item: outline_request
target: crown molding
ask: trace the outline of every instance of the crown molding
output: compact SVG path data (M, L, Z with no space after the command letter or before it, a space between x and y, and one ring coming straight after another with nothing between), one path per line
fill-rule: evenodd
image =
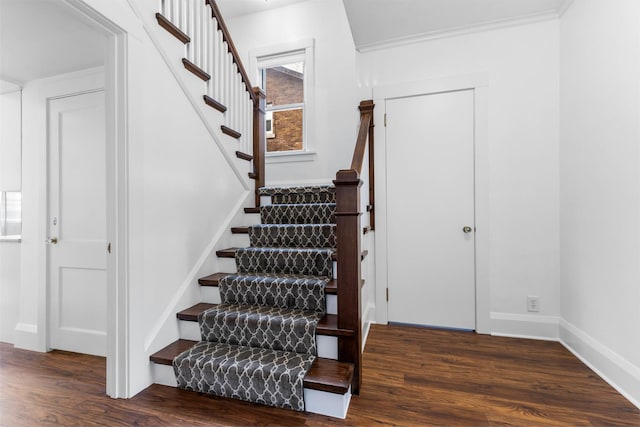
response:
M432 31L404 37L400 37L380 42L367 43L359 45L355 48L362 53L391 48L433 40L460 36L470 34L494 30L518 26L553 20L560 18L560 11L564 12L574 0L568 0L560 10L552 9L516 17L503 19Z

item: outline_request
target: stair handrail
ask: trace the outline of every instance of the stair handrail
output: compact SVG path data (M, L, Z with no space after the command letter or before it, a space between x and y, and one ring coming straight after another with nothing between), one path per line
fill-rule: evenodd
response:
M351 391L355 394L359 394L362 378L362 337L361 290L362 276L361 271L362 241L360 190L363 182L360 178L368 147L368 170L369 202L366 208L370 215L370 230L374 230L374 185L373 112L375 105L371 99L359 103L360 121L357 139L350 169L338 170L334 183L336 190L336 204L337 268L338 294L338 328L353 331L353 336L339 337L338 354L339 360L354 363L354 373Z

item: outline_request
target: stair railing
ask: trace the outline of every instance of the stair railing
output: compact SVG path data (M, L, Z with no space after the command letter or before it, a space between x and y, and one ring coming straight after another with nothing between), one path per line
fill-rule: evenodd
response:
M264 120L265 98L264 92L252 85L215 0L158 0L160 14L170 24L164 24L159 20L164 27L186 45L185 67L189 68L206 81L205 102L225 114L225 124L222 131L237 138L239 142L239 151L253 156L253 173L248 174L255 180L256 190L264 185L264 147L265 143ZM259 198L256 191L256 206L259 206Z
M339 336L338 351L339 360L354 363L354 371L352 393L358 394L361 386L362 358L362 342L361 285L362 281L361 266L362 255L361 198L361 188L363 184L360 176L367 151L368 151L368 201L366 208L369 213L369 230L375 229L374 202L374 177L373 116L374 102L370 100L359 103L360 122L357 140L350 169L337 171L335 182L336 194L337 271L338 291L338 328L355 332L352 336Z

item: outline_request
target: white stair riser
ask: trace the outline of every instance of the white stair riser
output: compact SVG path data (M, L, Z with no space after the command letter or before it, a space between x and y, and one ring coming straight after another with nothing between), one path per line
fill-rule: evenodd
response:
M212 286L200 286L201 298L201 302L215 304L221 304L221 299L218 287ZM331 295L326 295L326 310L327 314L337 314L337 295L329 294Z
M317 340L318 356L321 357L337 360L338 356L338 341L337 337L321 335L317 335ZM179 328L180 338L183 339L196 341L200 341L201 337L198 323L193 321L179 321Z
M345 419L351 397L351 390L344 394L337 394L308 389L304 388L305 409L307 412L316 413L328 416ZM177 384L172 366L166 365L153 364L154 383L177 388Z

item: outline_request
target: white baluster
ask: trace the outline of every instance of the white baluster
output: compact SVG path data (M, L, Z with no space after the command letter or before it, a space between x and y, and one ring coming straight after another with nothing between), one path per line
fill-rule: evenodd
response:
M195 47L194 46L196 42L195 38L194 25L194 12L193 1L188 1L188 12L187 33L190 37L192 41L188 44L187 53L187 59L194 63L194 51Z
M221 32L217 30L217 20L214 20L215 38L215 54L214 58L215 64L215 72L217 76L215 84L215 98L223 102L221 98L222 72L222 62L221 57L223 49L222 39Z
M178 0L172 0L172 11L170 20L175 26L178 22L179 16L179 11L180 1Z
M164 4L164 0L158 0L158 9L157 7L158 12L164 16L166 16L165 13Z

